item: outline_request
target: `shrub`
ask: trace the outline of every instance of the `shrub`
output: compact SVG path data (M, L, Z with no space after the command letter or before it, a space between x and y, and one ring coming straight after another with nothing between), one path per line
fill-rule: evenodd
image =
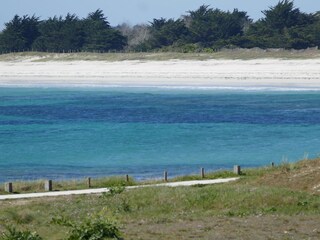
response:
M125 187L123 186L112 186L114 187L109 187L109 191L107 192L102 193L102 198L106 198L116 196L114 195L121 194L125 189Z
M7 232L3 233L3 234L0 238L2 240L42 240L42 239L38 234L34 232L34 233L27 230L25 231L20 231L16 229L13 227L7 227Z
M125 187L123 186L116 186L114 187L110 187L109 190L110 195L113 195L111 196L122 193L125 189Z
M118 227L116 223L112 220L100 216L92 219L87 218L84 222L78 223L69 221L63 218L53 219L53 223L71 228L67 240L92 240L115 239L120 239L120 232Z

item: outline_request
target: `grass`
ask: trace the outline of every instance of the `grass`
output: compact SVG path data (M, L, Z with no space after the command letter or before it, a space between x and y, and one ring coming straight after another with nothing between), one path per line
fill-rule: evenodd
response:
M98 179L91 178L91 188L101 188L117 186L132 186L138 184L133 178L129 177L129 182L126 181L125 177L113 176L115 177L96 178ZM21 181L13 182L13 189L15 194L23 193L42 192L44 191L44 184L45 180L39 180L35 181ZM77 179L61 181L53 181L53 191L78 190L83 189L88 189L88 182L86 178L82 180ZM4 183L0 188L0 194L8 194L4 190Z
M100 188L120 186L131 186L160 183L165 182L162 180L153 180L137 181L130 176L128 182L125 177L117 176L112 177L96 178L91 178L91 188ZM25 193L42 192L44 191L44 186L45 180L39 180L35 181L19 181L13 182L13 190L15 194ZM187 181L194 180L223 178L236 177L237 175L229 171L218 171L216 172L210 172L206 173L204 179L199 175L190 175L180 176L168 179L168 182ZM88 189L88 182L87 178L83 179L79 179L60 181L53 181L53 190L58 191L73 190ZM9 194L4 191L4 183L0 187L0 194Z
M113 53L91 53L87 52L71 53L55 53L33 52L27 52L4 54L0 55L0 61L14 61L29 60L37 62L56 61L114 61L137 60L145 60L162 61L174 59L187 60L199 60L222 59L242 59L244 60L270 58L287 59L311 59L320 58L320 51L315 49L303 50L287 50L271 49L267 50L257 49L234 49L232 50L226 50L210 53L190 53L168 52L151 52L147 53L145 52Z
M170 182L183 181L201 180L204 179L211 179L226 178L237 177L239 176L233 173L234 172L226 171L218 171L214 172L211 172L205 173L205 177L203 179L202 177L199 173L199 175L188 175L175 177L169 180Z
M61 217L80 223L83 219L96 214L112 216L120 223L120 229L125 239L220 239L235 234L234 239L256 239L257 232L266 239L319 239L320 233L320 188L314 188L320 181L320 159L302 161L294 164L285 163L276 167L267 167L256 169L244 169L240 180L236 182L216 185L172 188L164 187L134 189L129 191L119 191L112 194L73 196L24 200L4 201L0 202L0 232L5 230L5 225L12 225L22 230L35 231L45 239L63 239L66 235L68 230L65 226L52 225L52 219ZM222 176L229 177L233 175L227 172L221 172L211 177ZM172 179L177 180L184 179L188 180L198 178L194 176ZM119 180L114 179L108 183L116 185Z

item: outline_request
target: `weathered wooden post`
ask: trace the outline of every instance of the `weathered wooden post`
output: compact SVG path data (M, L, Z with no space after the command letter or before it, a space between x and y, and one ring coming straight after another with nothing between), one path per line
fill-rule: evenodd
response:
M205 178L205 169L203 168L201 168L201 177L204 178Z
M91 188L91 178L89 176L87 179L87 184L88 188Z
M241 173L241 167L238 165L234 165L233 171L235 174L240 175Z
M52 191L52 180L46 180L44 186L45 191Z
M166 171L164 171L164 181L167 182L168 180L168 172Z
M11 182L7 182L6 184L5 182L5 191L9 193L13 193L13 184Z
M126 178L126 182L129 182L129 175L127 173Z

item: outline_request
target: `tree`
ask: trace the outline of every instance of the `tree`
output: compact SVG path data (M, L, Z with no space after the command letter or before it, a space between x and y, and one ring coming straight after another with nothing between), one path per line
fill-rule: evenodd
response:
M15 15L11 21L5 24L5 29L0 34L0 52L29 50L32 48L39 51L52 51L56 52L71 51L104 51L128 49L132 50L145 51L153 49L161 49L165 51L176 50L187 52L198 51L210 51L224 47L234 47L251 48L255 47L266 48L273 48L302 49L320 45L320 12L309 14L302 12L294 6L293 0L280 0L277 4L263 11L264 17L253 23L246 12L235 9L231 11L224 11L204 5L193 11L188 11L186 15L176 20L163 18L155 19L148 24L142 24L131 27L127 24L122 24L115 28L111 27L102 10L99 9L91 13L84 19L79 19L75 14L69 14L65 17L55 17L42 21L35 17L26 15L22 17Z
M188 11L189 15L185 16L185 20L189 30L191 34L190 42L199 44L204 47L212 47L219 40L226 40L234 36L243 35L244 32L247 26L251 21L248 16L246 12L239 11L236 9L232 12L227 11L227 12L217 9L213 9L206 5L202 5L200 8L194 11Z
M29 17L28 15L21 17L15 15L11 21L5 24L5 28L2 33L0 39L0 49L3 51L19 51L30 50L32 45L34 41L40 34L38 28L39 22L39 18L34 16Z
M101 10L99 9L94 12L89 14L85 20L84 18L84 23L85 39L83 49L91 51L94 50L102 51L115 50L119 50L123 49L127 42L127 40L117 29L112 29L109 23Z
M80 50L82 48L84 41L84 31L81 22L76 15L67 14L67 15L64 19L61 17L54 17L42 22L39 26L39 30L42 35L33 43L33 48L39 51L52 51L56 52Z
M314 23L316 19L313 14L307 14L300 11L299 9L294 7L293 1L287 0L283 0L278 2L278 4L273 7L271 7L267 10L263 11L264 17L252 25L249 30L247 35L252 39L252 45L264 48L305 48L311 45L306 34L301 34L305 29L308 26Z
M314 19L312 15L303 13L297 8L295 8L294 3L293 1L287 0L281 0L277 5L273 7L270 7L268 10L262 11L265 17L262 21L271 29L278 32L279 33L283 33L284 30L295 26L304 26L308 24L313 23Z
M40 23L39 28L40 34L41 34L39 38L37 38L33 44L33 48L38 51L60 51L60 43L63 37L60 31L62 27L63 23L63 21L62 17L54 17L49 19Z
M39 26L40 35L33 44L33 48L39 51L52 51L56 52L71 51L80 51L84 50L89 51L106 51L112 49L121 50L126 44L126 39L119 31L112 28L101 10L98 10L89 14L87 18L80 20L75 14L67 14L66 18L60 17L54 17L42 22Z
M189 32L183 20L181 19L176 20L172 19L167 19L161 18L159 19L154 19L152 23L151 21L150 32L151 36L150 37L149 41L148 41L151 48L159 48L172 45L178 42L183 43L185 42Z

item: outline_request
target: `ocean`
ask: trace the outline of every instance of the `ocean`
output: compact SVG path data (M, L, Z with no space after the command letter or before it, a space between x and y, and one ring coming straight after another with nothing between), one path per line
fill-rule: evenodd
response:
M0 181L29 180L49 178L54 180L79 179L85 177L97 177L128 174L139 180L162 177L164 169L168 171L169 177L187 174L199 173L201 166L208 171L232 168L235 164L244 167L253 167L269 165L272 161L277 164L318 157L320 153L320 91L293 89L245 89L193 88L157 88L91 87L33 87L0 87Z

